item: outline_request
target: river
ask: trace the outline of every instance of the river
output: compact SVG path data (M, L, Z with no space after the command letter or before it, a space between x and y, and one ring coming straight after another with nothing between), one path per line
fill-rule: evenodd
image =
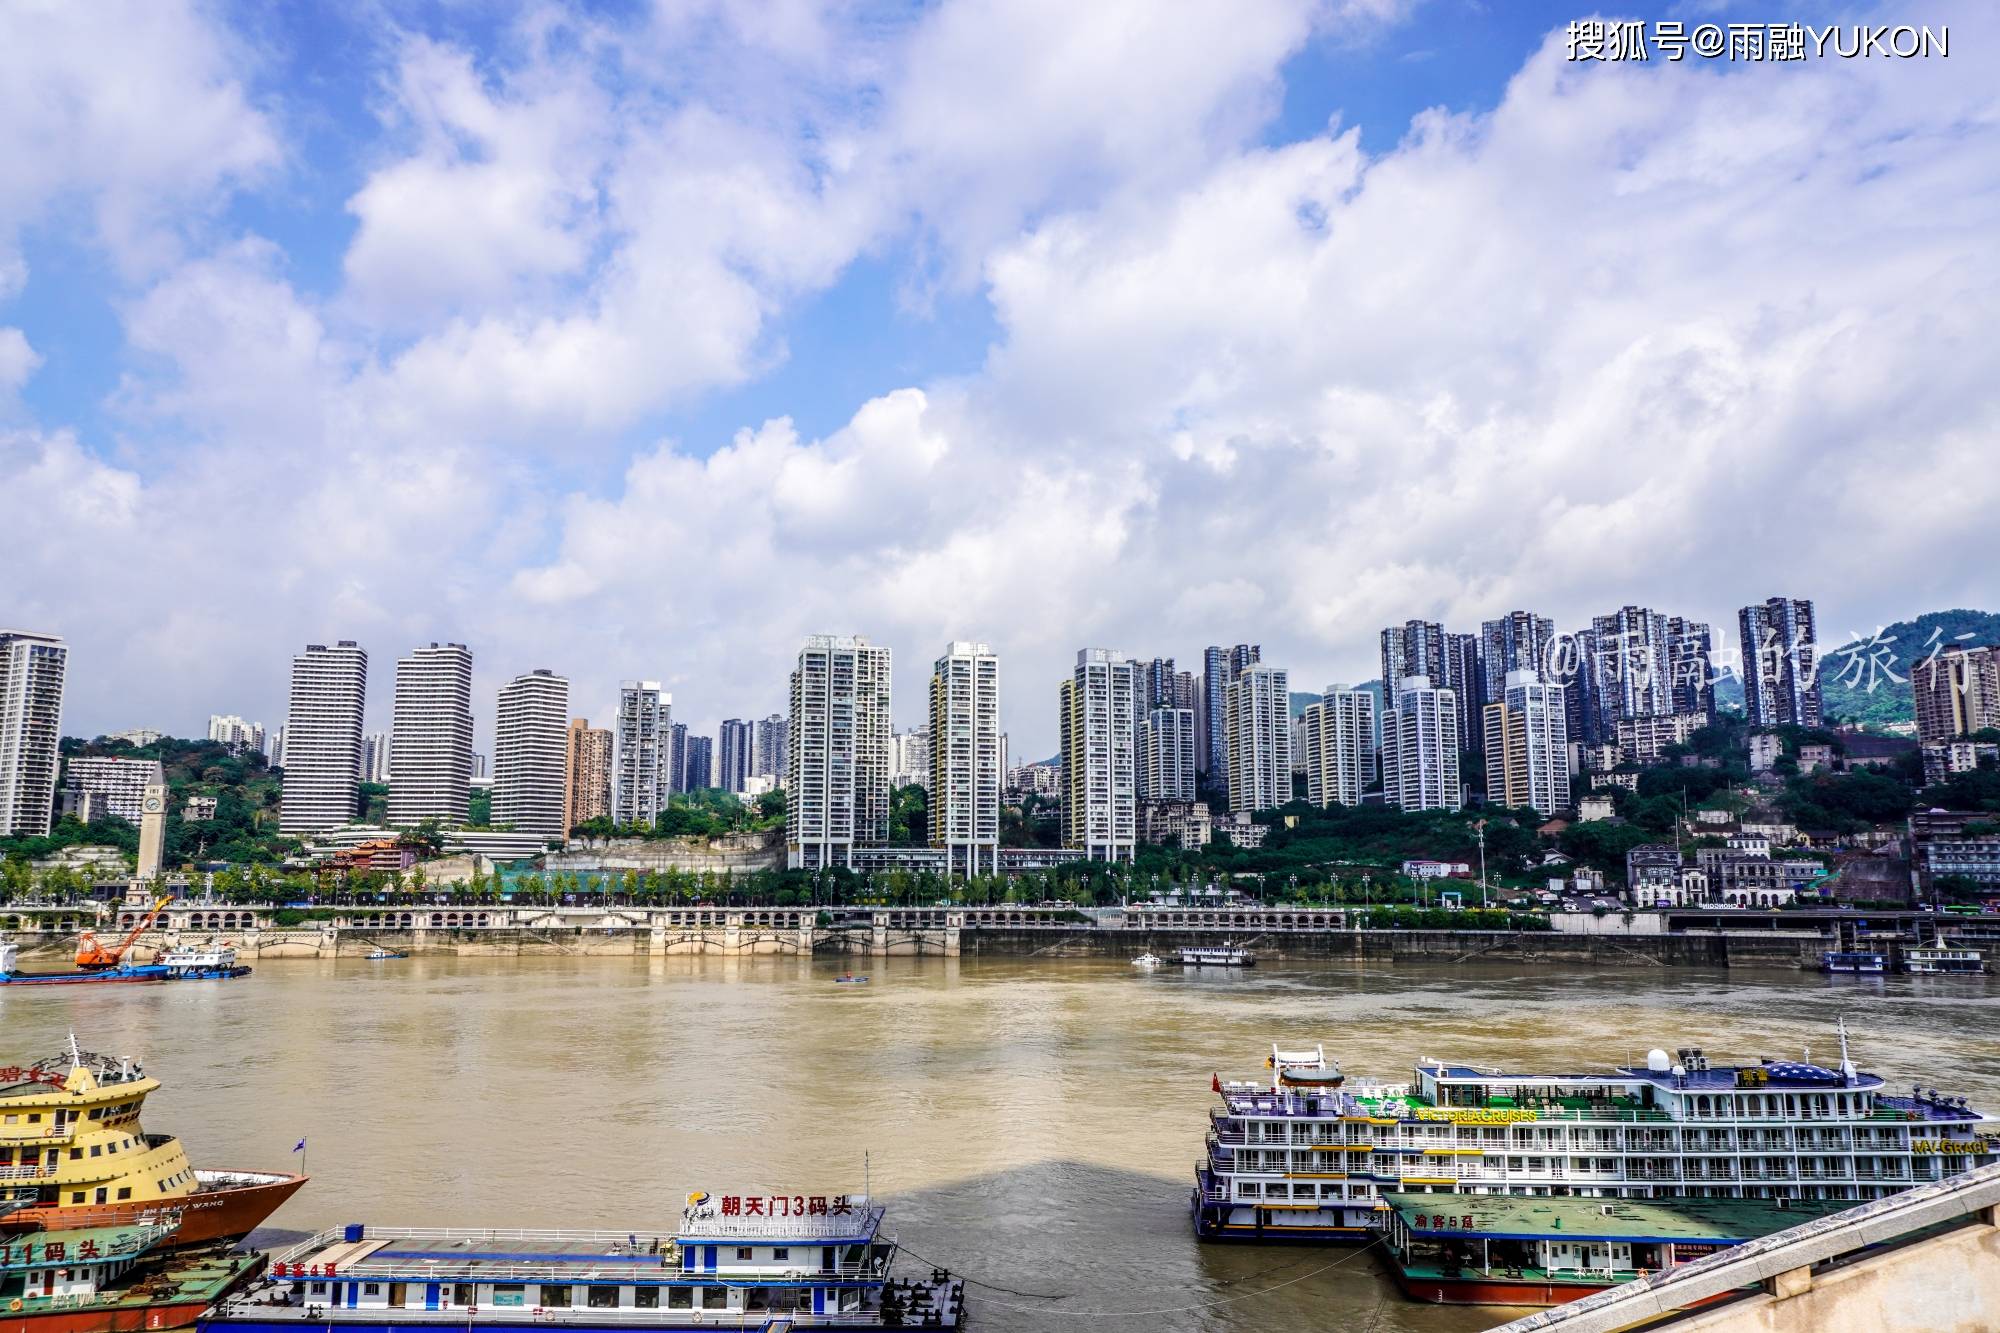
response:
M2000 1109L2000 981L1986 977L1834 979L1796 972L1333 965L1274 965L1234 974L1135 971L1119 961L976 958L827 961L681 957L268 961L237 982L10 990L0 994L0 1061L47 1056L74 1030L84 1048L139 1057L166 1086L147 1105L146 1127L183 1136L196 1165L296 1169L299 1138L313 1181L253 1239L264 1243L346 1222L670 1230L687 1193L860 1193L865 1173L909 1250L986 1284L967 1291L974 1326L995 1331L1079 1327L1212 1331L1334 1326L1355 1333L1447 1333L1491 1327L1509 1311L1415 1307L1401 1300L1368 1250L1197 1245L1185 1213L1215 1073L1255 1078L1270 1045L1322 1042L1350 1073L1403 1078L1419 1054L1539 1068L1591 1068L1689 1044L1721 1056L1835 1059L1835 1018L1847 1017L1857 1063L1901 1086L1920 1079ZM870 986L832 984L848 965L869 968Z

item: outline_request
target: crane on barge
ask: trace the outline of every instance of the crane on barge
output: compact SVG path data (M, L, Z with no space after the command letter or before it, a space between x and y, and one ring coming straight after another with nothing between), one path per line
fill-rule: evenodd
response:
M108 971L118 967L139 936L152 925L160 913L172 900L171 896L162 896L155 901L151 908L122 940L108 948L100 943L92 930L85 930L80 934L75 963L79 970L90 972Z

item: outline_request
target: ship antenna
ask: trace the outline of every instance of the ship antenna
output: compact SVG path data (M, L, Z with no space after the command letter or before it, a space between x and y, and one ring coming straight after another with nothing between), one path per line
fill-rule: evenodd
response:
M1845 1080L1853 1080L1857 1075L1849 1055L1848 1038L1844 1015L1838 1017L1838 1029L1842 1060L1840 1072Z
M872 1199L870 1156L868 1152L864 1150L864 1199Z
M73 1065L83 1065L83 1059L73 1028L69 1034L70 1051Z

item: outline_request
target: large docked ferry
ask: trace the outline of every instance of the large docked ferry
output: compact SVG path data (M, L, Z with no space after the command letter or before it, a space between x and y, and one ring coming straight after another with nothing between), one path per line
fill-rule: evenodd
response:
M380 1333L430 1326L472 1329L555 1325L575 1329L695 1330L722 1327L769 1331L825 1326L959 1328L964 1320L963 1282L938 1269L906 1280L892 1275L898 1244L880 1233L884 1210L861 1196L715 1196L691 1194L680 1229L672 1235L615 1232L346 1227L321 1233L274 1258L265 1281L218 1305L199 1324L218 1333L295 1333L302 1327Z
M1842 1029L1840 1067L1781 1060L1713 1066L1700 1049L1653 1050L1643 1063L1595 1073L1523 1073L1423 1058L1409 1083L1347 1080L1319 1046L1299 1051L1271 1050L1268 1082L1211 1080L1221 1104L1214 1108L1191 1202L1196 1233L1206 1239L1339 1241L1373 1239L1385 1223L1384 1191L1626 1198L1868 1200L2000 1160L2000 1127L1961 1098L1915 1086L1908 1095L1889 1095L1883 1078L1854 1069Z
M191 1165L178 1138L144 1132L139 1117L144 1100L161 1085L133 1061L81 1051L73 1040L65 1052L30 1066L0 1068L0 1239L14 1232L119 1227L152 1222L168 1210L175 1215L174 1228L158 1244L168 1247L242 1239L302 1186L305 1176L280 1173L198 1170Z

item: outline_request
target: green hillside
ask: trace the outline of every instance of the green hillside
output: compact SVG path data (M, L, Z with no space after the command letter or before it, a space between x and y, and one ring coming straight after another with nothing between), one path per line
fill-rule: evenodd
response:
M1832 643L1831 634L1823 637L1820 670L1825 717L1873 726L1914 721L1914 704L1910 681L1915 665L1935 651L1956 646L1963 647L2000 643L2000 614L1961 608L1927 613L1907 621L1898 622L1866 637Z
M166 738L145 747L121 741L64 738L60 746L64 757L99 756L160 760L170 786L164 862L170 866L202 860L270 863L281 859L292 844L279 838L280 774L268 768L261 752L233 753L219 742ZM98 839L96 822L88 829L70 819L58 824L51 837L72 843L107 841L136 848L136 830L118 820L98 821L128 831L121 837ZM214 819L190 824L182 815L190 796L214 796L218 805Z

